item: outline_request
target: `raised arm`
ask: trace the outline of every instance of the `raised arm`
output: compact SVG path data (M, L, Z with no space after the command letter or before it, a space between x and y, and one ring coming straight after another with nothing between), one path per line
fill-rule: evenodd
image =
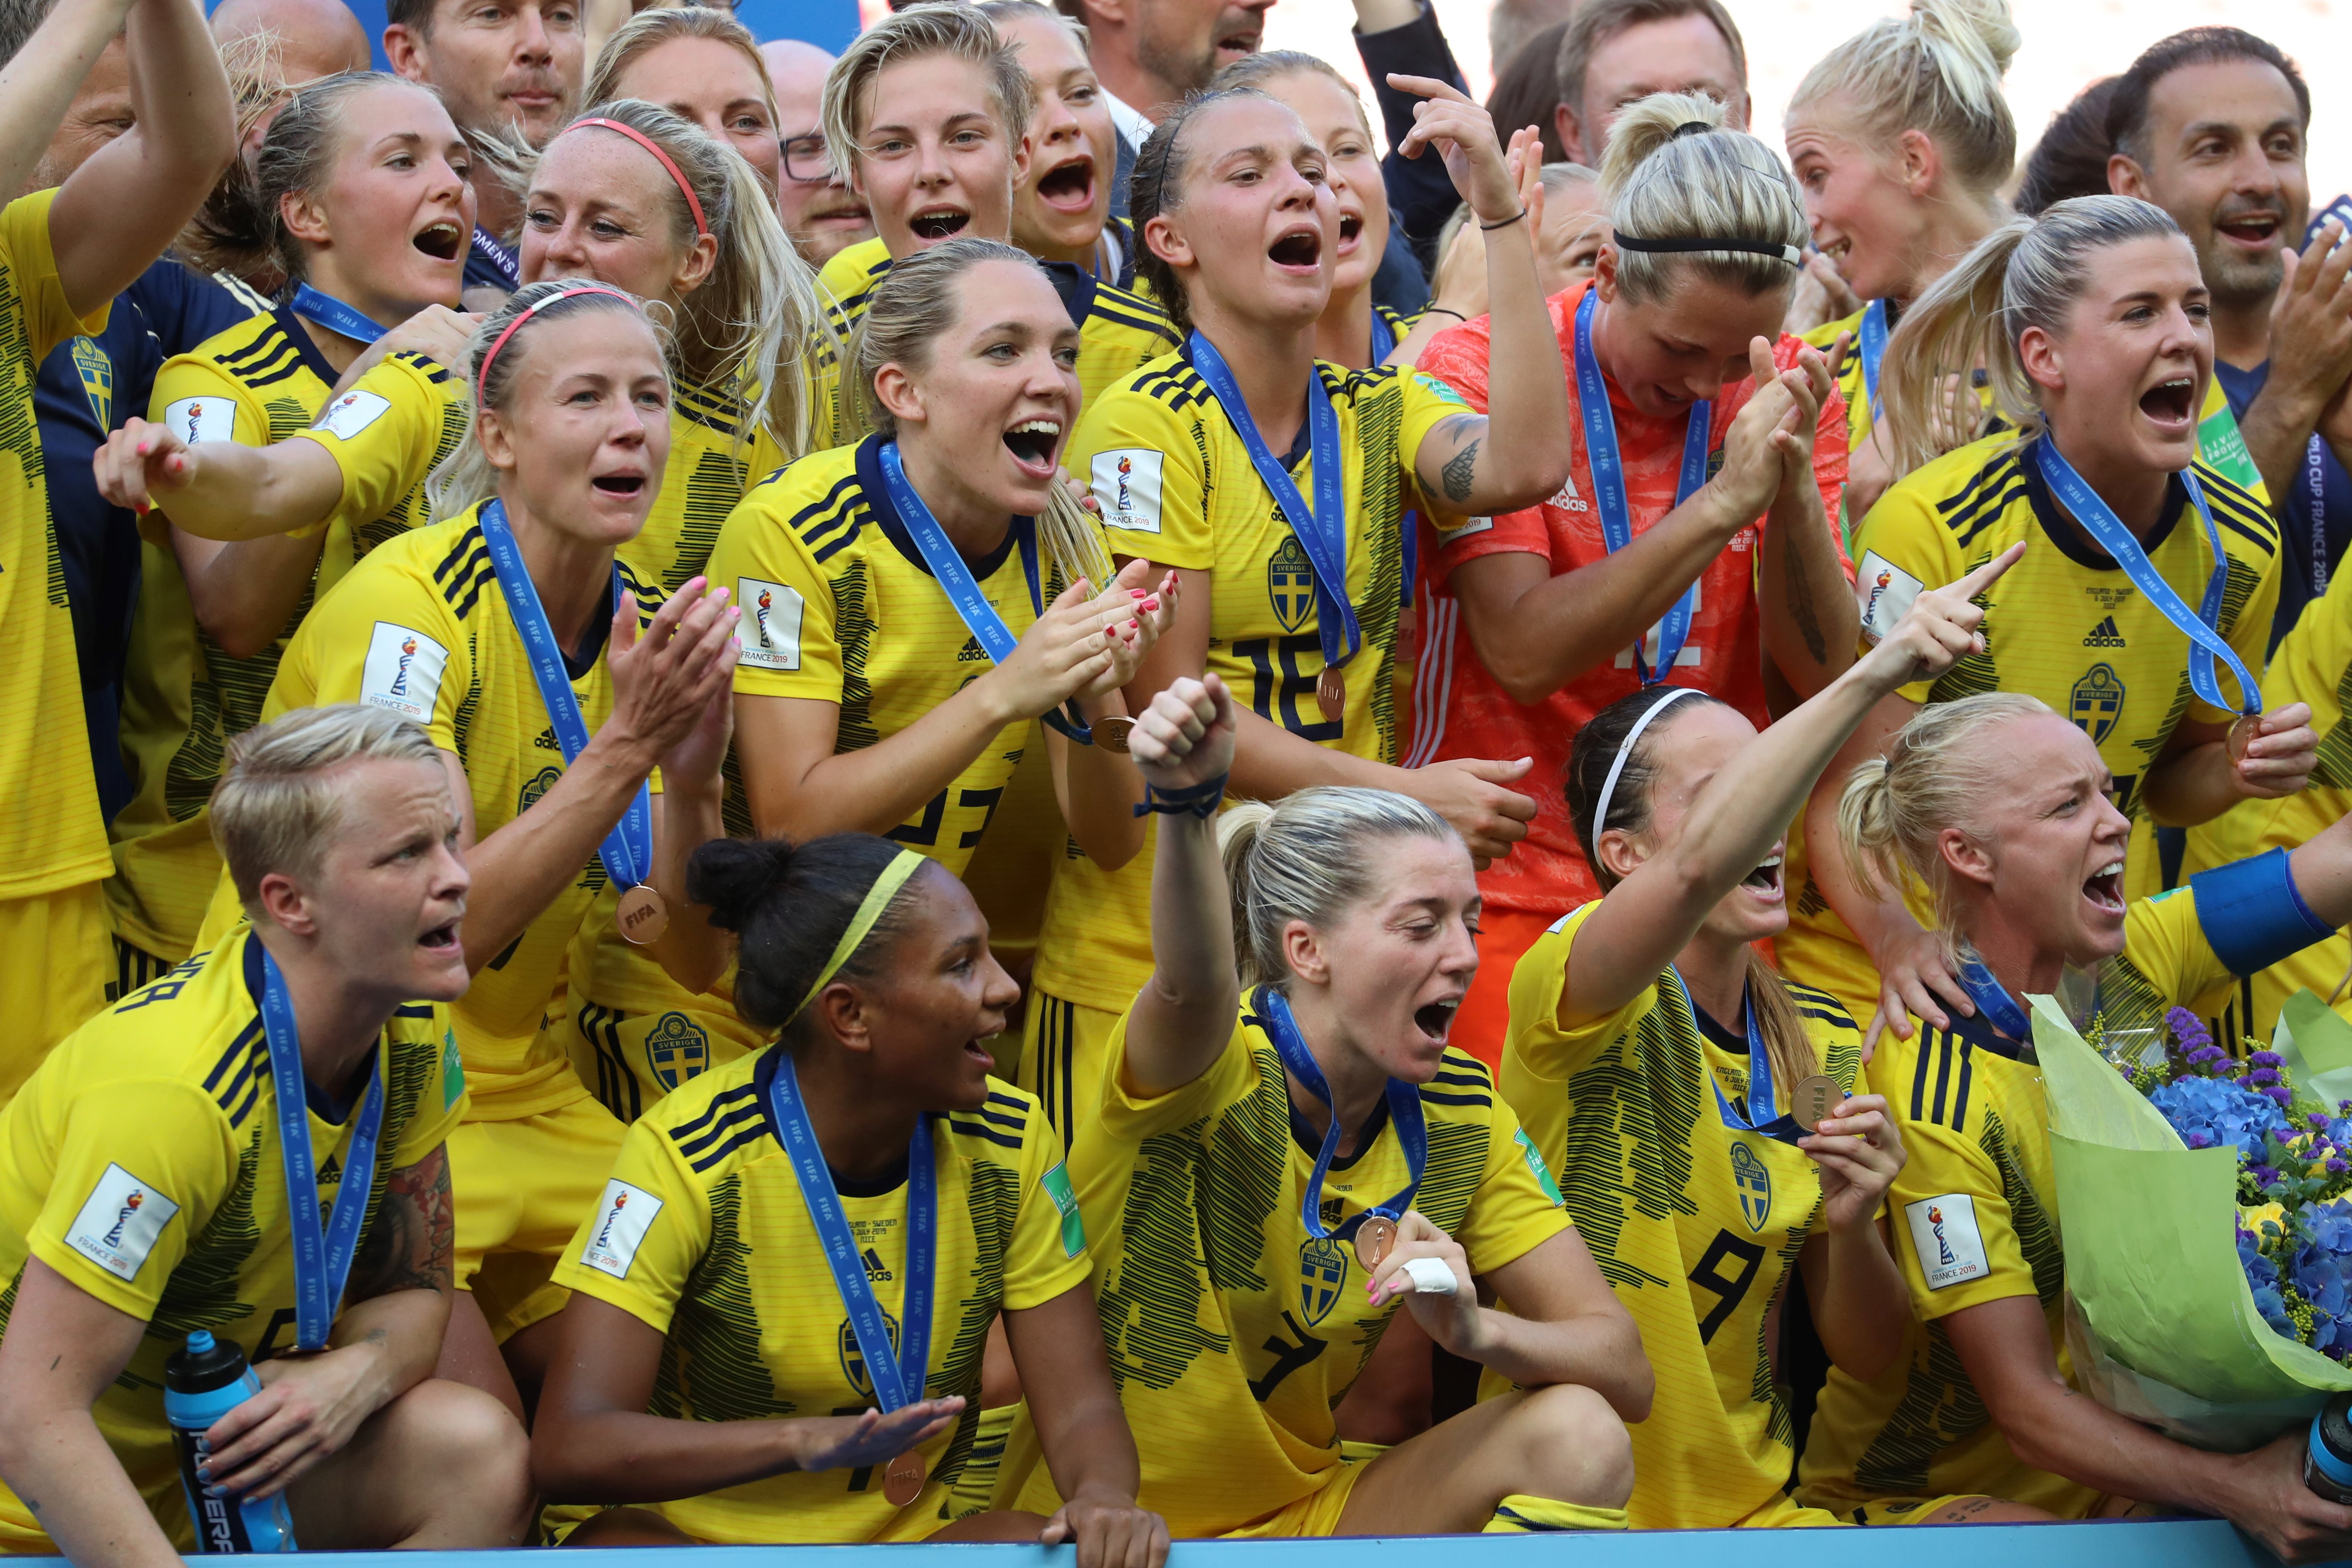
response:
M1413 131L1397 149L1407 157L1434 146L1485 233L1492 336L1488 416L1465 415L1439 423L1423 440L1411 460L1418 486L1431 504L1456 515L1486 514L1525 507L1557 490L1570 470L1571 441L1566 374L1537 272L1530 189L1540 185L1540 141L1531 129L1514 132L1507 160L1487 111L1448 84L1428 78L1391 76L1391 86L1423 95Z
M0 192L17 193L28 185L81 84L105 47L121 30L133 0L60 0L0 72Z
M1764 653L1800 698L1814 696L1853 662L1860 626L1851 577L1837 539L1834 500L1825 501L1819 478L1825 457L1832 473L1843 470L1846 432L1843 415L1830 414L1840 361L1851 345L1843 333L1830 354L1803 347L1795 372L1780 377L1797 403L1795 417L1788 426L1773 430L1771 441L1780 461L1780 476L1759 543L1757 588ZM1759 387L1776 374L1769 347L1760 337L1750 343L1751 367Z
M1239 1000L1230 897L1216 842L1214 816L1188 810L1160 815L1151 889L1154 971L1131 1007L1127 1023L1126 1064L1135 1089L1146 1096L1164 1093L1196 1080L1223 1052L1233 1033ZM1234 706L1222 679L1211 673L1203 681L1180 677L1145 707L1130 737L1131 758L1149 785L1160 792L1205 791L1227 778L1234 760Z
M200 7L191 0L135 0L127 9L110 7L113 16L125 17L133 128L91 156L66 181L50 212L51 242L68 303L77 316L88 316L121 291L165 251L237 153L234 113L226 72ZM26 64L31 47L0 78L0 102L28 90L59 92L58 112L79 85L88 62L53 88L28 89L16 68ZM43 124L39 140L44 144L57 121L54 113ZM29 169L1 189L20 189ZM58 18L55 15L36 37L36 46ZM52 68L71 69L71 55Z
M1981 652L1981 608L1969 602L2024 553L2021 543L1947 588L1921 593L1902 624L1823 692L1770 726L1738 752L1737 765L1719 769L1698 789L1676 840L1631 867L1587 921L1570 952L1568 984L1562 994L1560 1023L1566 1027L1616 1011L1652 983L1695 935L1717 901L1757 867L1795 816L1830 758L1880 699L1905 683L1931 677L1971 651ZM1596 848L1605 861L1631 853L1620 831L1598 832Z

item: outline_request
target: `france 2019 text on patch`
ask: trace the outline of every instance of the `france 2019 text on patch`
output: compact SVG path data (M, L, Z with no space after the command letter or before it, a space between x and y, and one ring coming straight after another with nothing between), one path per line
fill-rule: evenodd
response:
M1089 485L1101 509L1102 521L1108 528L1157 533L1161 531L1163 453L1150 448L1119 448L1097 453L1090 462Z
M1906 1205L1905 1211L1918 1265L1931 1292L1988 1276L1990 1271L1971 1196L1964 1194L1947 1194Z
M65 1238L68 1245L124 1281L134 1280L168 1223L177 1215L180 1206L158 1189L117 1164L110 1163L71 1223Z
M599 1224L583 1250L582 1263L625 1280L637 1251L664 1203L656 1194L617 1179L608 1180L600 1211Z
M749 616L749 625L739 625L740 645L740 662L752 668L786 671L801 668L801 642L804 604L802 594L788 585L748 577L738 577L736 605Z
M405 626L378 621L374 623L362 671L360 702L384 709L418 722L427 722L432 716L448 651L436 640Z

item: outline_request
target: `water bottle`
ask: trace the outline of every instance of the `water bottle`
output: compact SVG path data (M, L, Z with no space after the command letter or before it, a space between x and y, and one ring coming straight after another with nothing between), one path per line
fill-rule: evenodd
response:
M191 1520L195 1527L199 1553L291 1552L297 1549L289 1512L283 1492L262 1500L208 1496L197 1471L210 1463L209 1428L229 1411L260 1391L261 1384L237 1344L216 1342L210 1332L201 1330L189 1334L184 1349L169 1357L164 1367L164 1408L174 1443Z
M2331 1397L2311 1424L2303 1468L2303 1479L2311 1491L2335 1503L2352 1505L2352 1393L2339 1393Z

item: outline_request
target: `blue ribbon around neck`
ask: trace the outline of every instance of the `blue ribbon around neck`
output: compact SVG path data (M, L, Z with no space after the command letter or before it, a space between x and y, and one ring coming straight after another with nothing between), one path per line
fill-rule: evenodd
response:
M1874 419L1877 416L1879 374L1890 331L1886 300L1877 300L1870 302L1862 312L1858 344L1864 384Z
M920 1115L909 1143L907 1190L906 1281L898 1343L895 1346L802 1099L792 1055L778 1046L770 1097L777 1134L793 1164L802 1194L867 1369L877 1404L886 1415L926 1395L938 1223L935 1160L930 1115Z
M1017 639L985 596L969 566L906 476L896 441L885 440L878 445L878 459L891 504L935 578L965 625L994 664L1002 665L1016 650ZM1034 614L1044 614L1036 534L1032 520L1015 518L1014 527ZM1092 744L1091 733L1072 700L1066 714L1050 711L1042 716L1044 723L1080 744Z
M1307 404L1316 505L1310 509L1289 472L1267 447L1223 359L1208 339L1195 331L1189 341L1192 363L1243 442L1255 471L1307 556L1316 580L1318 636L1326 666L1343 667L1362 647L1363 636L1347 590L1348 509L1339 416L1318 369L1309 369Z
M1262 985L1255 995L1255 1008L1284 1064L1332 1114L1302 1199L1301 1218L1309 1236L1319 1240L1336 1234L1320 1220L1321 1192L1343 1132L1328 1082L1300 1034L1286 998L1279 991ZM1397 1221L1410 1208L1426 1167L1428 1146L1424 1112L1418 1088L1391 1076L1384 1089L1390 1117L1406 1157L1409 1181L1402 1190L1368 1210L1369 1214Z
M1578 308L1574 331L1574 362L1588 458L1607 550L1612 554L1630 544L1633 533L1619 446L1606 384L1591 346L1592 323L1599 296L1589 289ZM1658 623L1657 665L1654 670L1643 659L1638 642L1633 652L1633 668L1642 685L1655 684L1668 678L1687 638L1698 603L1699 586L1696 578ZM1695 405L1688 411L1675 506L1683 505L1706 483L1714 404L1710 401Z
M322 1226L298 1026L279 966L264 949L264 986L260 1007L274 1087L282 1165L287 1188L296 1281L298 1349L311 1352L326 1347L370 1206L385 1100L383 1076L373 1055L370 1058L368 1088L352 1128L350 1148L331 1215Z
M388 329L342 300L320 292L306 282L298 284L289 303L294 314L352 340L372 344L385 335Z
M1396 341L1393 332L1376 307L1371 311L1371 366L1376 369L1384 363L1394 349Z
M1751 1131L1791 1145L1807 1133L1791 1115L1779 1109L1770 1057L1752 998L1742 999L1749 1060L1745 1116L1727 1097L1711 1071L1708 1077L1722 1123L1736 1131ZM1670 965L1668 971L1696 1026L1700 1014L1677 970Z
M1981 961L1972 957L1964 960L1958 967L1958 980L1982 1016L2005 1037L2022 1045L2032 1043L2031 1022L2017 1002Z
M2134 585L2190 642L2189 673L2195 694L2210 707L2255 716L2263 710L2259 685L2215 627L2223 599L2229 564L2221 535L2193 467L2179 475L2204 527L2214 560L2200 609L2194 612L2156 568L2137 537L2058 450L2054 437L2045 434L2033 444L2041 472L2057 499L2126 574ZM2226 665L2240 689L2242 701L2233 704L2223 696L2216 668L2217 659Z
M524 643L533 674L566 764L571 765L588 743L589 733L557 642L509 526L502 502L494 500L484 505L479 515L480 529L511 617ZM613 885L620 890L638 886L648 880L654 855L648 784L642 782L628 805L600 847L599 858ZM613 569L613 595L616 609L625 588L617 559Z

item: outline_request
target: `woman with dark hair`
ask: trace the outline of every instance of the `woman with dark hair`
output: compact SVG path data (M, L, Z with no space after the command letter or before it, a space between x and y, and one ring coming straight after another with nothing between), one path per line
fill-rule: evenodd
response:
M2107 165L2114 150L2106 128L2109 108L2122 79L2118 74L2094 80L2053 117L2042 136L2026 156L2012 200L2016 212L2034 217L2059 200L2108 193Z

